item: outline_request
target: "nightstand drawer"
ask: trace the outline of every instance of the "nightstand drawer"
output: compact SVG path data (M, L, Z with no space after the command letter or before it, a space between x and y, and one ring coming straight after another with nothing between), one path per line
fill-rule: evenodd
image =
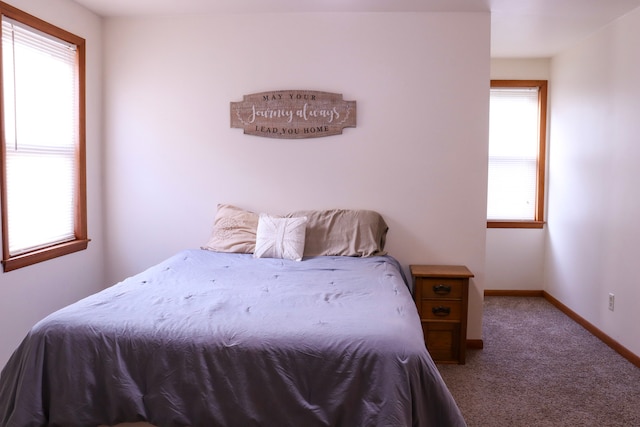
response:
M453 320L458 321L461 319L462 305L460 301L450 301L428 300L423 299L420 303L420 311L422 319L437 320Z
M447 363L458 362L460 351L460 324L452 323L443 323L423 322L423 327L425 343L433 359L442 363Z
M424 278L419 278L416 285L421 287L421 298L442 298L461 299L463 291L463 279Z

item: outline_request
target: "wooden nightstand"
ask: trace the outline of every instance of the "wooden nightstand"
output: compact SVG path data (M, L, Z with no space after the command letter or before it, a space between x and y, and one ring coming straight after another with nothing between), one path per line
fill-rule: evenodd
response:
M411 265L410 268L414 284L414 299L421 321L426 345L434 361L440 363L453 363L464 364L466 355L466 341L469 279L475 276L465 266L443 265Z

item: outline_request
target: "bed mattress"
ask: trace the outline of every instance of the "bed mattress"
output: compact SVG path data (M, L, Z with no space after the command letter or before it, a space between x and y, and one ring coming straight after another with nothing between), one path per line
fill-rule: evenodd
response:
M247 254L217 253L204 250L185 250L145 271L56 312L34 325L0 375L0 425L4 427L45 426L92 426L144 421L160 426L438 426L465 426L462 416L427 351L415 306L398 262L390 256L356 257L310 257L300 262L278 259L257 259Z

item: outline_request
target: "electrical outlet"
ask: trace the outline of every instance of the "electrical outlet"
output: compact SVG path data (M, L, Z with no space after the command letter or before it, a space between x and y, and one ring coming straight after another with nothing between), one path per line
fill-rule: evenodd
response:
M610 311L614 311L615 296L613 293L609 293L609 300L608 307Z

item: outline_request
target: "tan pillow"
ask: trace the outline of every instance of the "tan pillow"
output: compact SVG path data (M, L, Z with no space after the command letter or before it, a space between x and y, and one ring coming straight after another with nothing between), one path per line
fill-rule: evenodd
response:
M381 215L375 211L365 210L356 210L335 209L331 210L323 210L299 211L288 214L287 217L307 217L307 225L304 254L306 256L359 256L364 257L385 254L384 249L388 227Z
M209 240L203 249L220 252L249 253L254 253L256 241L256 233L258 224L259 214L244 210L235 206L226 204L219 204L217 210L211 235Z

